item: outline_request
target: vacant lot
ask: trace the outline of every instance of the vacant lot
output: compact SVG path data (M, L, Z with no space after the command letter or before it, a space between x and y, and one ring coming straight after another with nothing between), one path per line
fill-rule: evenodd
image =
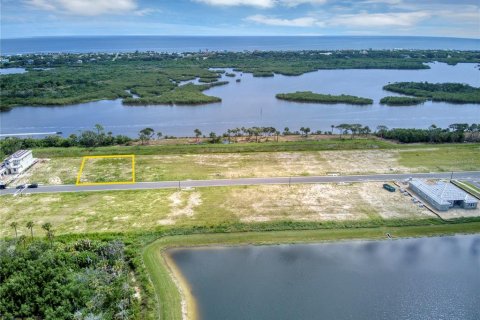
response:
M390 173L476 170L480 169L480 145L458 145L446 146L437 147L408 149L325 151L282 152L232 153L189 154L169 155L144 155L136 156L136 181L145 181L255 177L324 175L333 172L346 174ZM47 184L74 184L81 162L81 157L61 157L49 159L43 159L24 175L17 183L37 182ZM90 159L86 164L83 179L90 181L111 181L116 178L130 180L131 170L129 159L119 158L118 163L107 159Z
M324 184L318 185L294 185L290 187L283 185L205 188L177 190L147 190L25 195L16 197L10 196L1 197L5 204L0 209L0 219L3 223L0 230L0 235L4 236L13 231L9 226L14 221L19 223L19 233L27 233L26 222L32 220L36 223L35 233L41 232L39 227L42 223L51 222L58 234L73 232L140 231L152 230L160 226L173 225L208 225L226 222L278 221L283 220L306 221L334 221L389 218L394 217L407 218L430 217L429 212L412 204L410 200L399 193L389 193L381 188L381 182L345 185Z
M109 157L107 158L85 158L83 169L79 178L79 183L98 183L121 182L127 182L132 181L133 178L132 157L115 157L113 158Z

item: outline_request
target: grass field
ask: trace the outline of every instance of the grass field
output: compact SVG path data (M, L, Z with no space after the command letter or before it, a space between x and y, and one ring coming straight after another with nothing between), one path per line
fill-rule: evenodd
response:
M395 149L320 151L219 153L142 155L136 156L136 181L147 181L256 177L325 175L331 172L337 172L344 174L392 173L413 172L478 170L480 166L480 144L465 144L463 145L445 145L437 146L429 145L415 146L405 149ZM49 159L43 159L30 170L17 183L35 182L49 184L74 184L81 161L80 157L54 157ZM132 171L118 169L107 161L100 161L92 165L85 166L86 178L92 181L107 181L126 178Z
M161 319L178 320L182 319L182 315L186 313L190 319L195 319L195 303L186 282L165 253L166 249L177 247L223 245L236 245L251 244L260 245L286 243L300 243L360 239L384 239L387 232L394 237L408 237L425 236L446 235L458 233L480 233L480 221L471 223L451 224L416 226L388 227L345 229L303 230L287 231L231 233L186 235L163 237L144 248L143 257L157 296L159 302L157 313Z
M94 157L96 158L85 157L83 161L83 165L79 170L77 182L81 184L96 183L108 183L129 182L133 182L133 177L134 173L133 168L133 157Z
M0 209L0 218L3 222L0 231L1 236L11 235L13 230L8 226L15 220L21 227L31 220L35 222L38 230L40 225L46 222L52 223L57 234L106 232L151 231L166 226L192 226L219 225L224 223L290 221L312 221L316 222L343 221L379 221L398 218L407 219L432 218L429 212L414 205L409 199L398 192L390 193L381 188L381 183L363 183L347 185L321 184L303 185L272 185L260 186L216 187L176 190L145 190L42 194L33 194L16 197L3 195L4 204ZM22 229L18 233L27 232Z

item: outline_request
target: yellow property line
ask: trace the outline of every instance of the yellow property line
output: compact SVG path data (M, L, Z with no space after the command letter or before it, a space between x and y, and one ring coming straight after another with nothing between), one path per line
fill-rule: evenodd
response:
M79 171L77 175L76 184L78 186L83 185L81 186L96 185L103 185L126 184L134 184L135 182L135 156L136 155L133 154L129 155L109 155L89 156L85 156L82 158L82 162ZM100 158L131 158L132 160L132 180L128 181L103 182L81 182L80 180L84 169L85 163L87 159L98 159Z

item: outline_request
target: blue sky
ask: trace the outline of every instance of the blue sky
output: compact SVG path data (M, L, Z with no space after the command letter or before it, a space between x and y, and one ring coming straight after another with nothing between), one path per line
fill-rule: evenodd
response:
M480 38L480 0L474 0L221 0L24 0L1 0L1 38L72 35L395 35L438 36Z

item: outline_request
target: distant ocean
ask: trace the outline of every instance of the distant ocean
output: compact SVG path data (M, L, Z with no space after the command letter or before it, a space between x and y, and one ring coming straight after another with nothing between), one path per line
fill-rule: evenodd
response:
M235 37L209 36L77 36L71 37L46 37L7 39L0 39L0 51L2 55L7 55L27 53L40 53L63 52L77 53L94 52L130 52L137 51L180 52L193 52L201 50L219 51L270 50L280 51L285 50L328 50L351 49L442 49L465 50L480 50L480 39L425 37L347 36L242 36Z

